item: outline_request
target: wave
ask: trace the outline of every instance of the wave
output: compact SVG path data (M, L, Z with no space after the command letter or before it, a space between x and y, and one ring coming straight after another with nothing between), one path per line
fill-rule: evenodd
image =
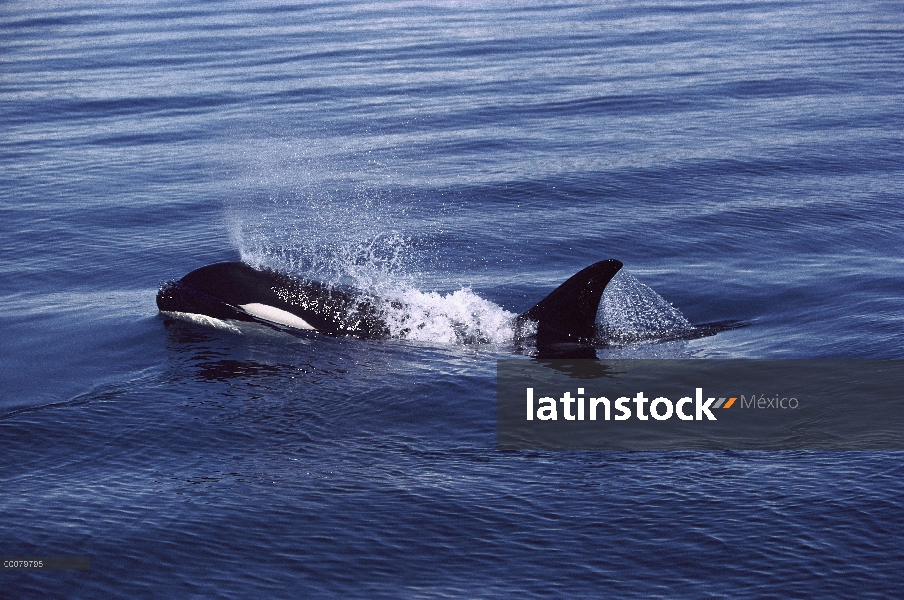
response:
M242 330L233 322L227 321L201 314L172 311L161 311L161 313L167 317L199 325L237 334L242 334Z

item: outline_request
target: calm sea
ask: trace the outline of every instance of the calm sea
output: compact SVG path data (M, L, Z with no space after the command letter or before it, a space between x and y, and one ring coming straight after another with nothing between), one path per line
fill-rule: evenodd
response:
M0 3L0 556L91 556L91 571L0 572L2 598L404 598L899 597L904 586L904 456L893 452L503 452L496 451L496 359L517 357L505 319L529 307L577 270L606 257L624 261L625 271L603 304L625 336L599 357L714 358L904 358L904 12L899 2L712 1L580 2L11 2ZM238 260L397 295L409 306L408 333L387 341L289 335L258 327L219 329L160 316L153 301L159 284L215 261ZM737 320L747 325L709 337L659 342L651 332L674 309L691 323Z

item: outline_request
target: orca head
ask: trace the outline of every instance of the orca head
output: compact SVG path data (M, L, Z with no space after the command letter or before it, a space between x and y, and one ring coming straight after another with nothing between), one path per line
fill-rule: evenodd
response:
M278 275L258 270L239 262L224 262L202 267L189 273L177 281L173 281L163 284L158 292L156 300L159 309L163 311L201 314L215 318L254 321L253 316L242 310L242 305L255 302L264 302L271 305L281 302L273 289L278 282Z
M157 304L160 311L202 314L213 318L260 322L267 324L334 335L351 335L364 338L377 338L388 337L388 330L378 311L367 298L354 291L333 287L314 281L295 277L264 268L255 268L242 262L224 262L205 266L190 272L179 280L166 283L158 291Z

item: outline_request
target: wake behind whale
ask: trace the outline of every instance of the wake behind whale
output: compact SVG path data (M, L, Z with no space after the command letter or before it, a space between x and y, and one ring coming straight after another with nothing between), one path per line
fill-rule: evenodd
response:
M592 357L593 348L642 341L698 337L715 333L719 328L696 328L654 292L624 272L607 288L622 268L622 263L613 259L597 262L572 276L534 306L519 314L512 313L466 290L445 295L406 290L384 297L346 286L327 284L237 262L216 263L191 272L180 279L162 285L157 295L157 306L163 313L230 329L229 321L256 322L279 328L372 339L388 338L467 343L506 343L535 345L538 353L545 356ZM626 298L647 311L646 318L628 314L630 305L619 306Z

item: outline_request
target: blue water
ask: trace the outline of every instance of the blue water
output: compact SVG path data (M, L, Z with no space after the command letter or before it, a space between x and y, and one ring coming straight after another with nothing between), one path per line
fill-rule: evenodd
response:
M599 351L600 357L902 358L904 351L904 14L898 2L548 2L322 3L216 2L24 3L0 4L0 554L6 556L91 556L90 572L0 572L3 598L594 597L899 597L904 584L903 456L893 452L498 452L495 448L495 359L519 356L496 319L523 311L580 268L609 257L624 261L629 283L669 302L692 324L731 320L748 324L710 337L656 343L640 336ZM214 261L241 260L375 290L393 290L413 303L420 334L380 341L289 335L250 326L236 332L163 318L153 302L159 284ZM462 325L483 331L481 344L454 334Z

